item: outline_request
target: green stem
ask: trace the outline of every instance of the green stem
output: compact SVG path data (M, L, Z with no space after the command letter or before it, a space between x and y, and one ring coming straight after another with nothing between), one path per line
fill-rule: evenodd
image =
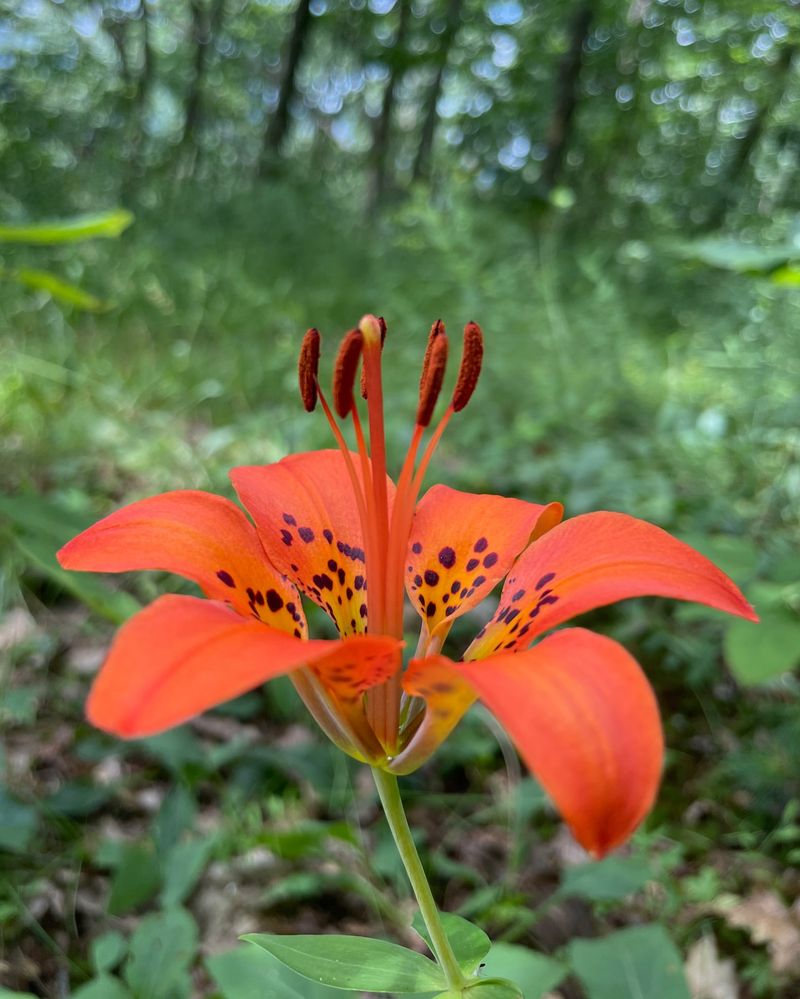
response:
M464 979L449 941L446 935L426 876L412 837L403 806L396 776L373 766L372 772L387 821L406 871L430 937L433 952L447 979L448 988L455 991L462 988Z

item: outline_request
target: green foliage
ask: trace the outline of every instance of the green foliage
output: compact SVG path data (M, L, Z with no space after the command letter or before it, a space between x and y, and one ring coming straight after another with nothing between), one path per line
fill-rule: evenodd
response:
M652 877L651 869L644 859L633 857L612 856L599 861L568 868L557 892L557 896L577 895L590 901L617 901L642 888Z
M313 936L278 936L266 934L248 934L243 939L264 949L296 973L315 982L338 989L352 991L374 991L406 994L443 989L446 983L442 973L435 963L419 954L383 940L361 937L335 935Z
M569 946L570 965L586 990L588 999L640 999L644 996L657 996L661 999L689 999L689 992L683 973L680 955L664 928L656 923L648 926L638 926L619 931L599 940L574 940Z
M524 999L539 999L558 985L567 976L568 968L561 962L517 945L505 943L494 943L486 960L483 974L487 976L501 976L518 983L521 988Z
M477 970L491 947L491 941L484 931L455 914L441 913L442 925L460 968L466 976L473 975ZM411 926L425 941L432 953L434 953L428 932L420 912L416 912Z

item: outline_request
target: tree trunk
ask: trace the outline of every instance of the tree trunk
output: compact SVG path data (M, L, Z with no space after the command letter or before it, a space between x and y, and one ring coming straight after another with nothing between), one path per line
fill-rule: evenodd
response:
M398 86L403 73L403 55L412 6L410 0L398 0L399 18L396 34L392 46L392 57L390 63L390 74L384 92L381 113L376 123L372 151L371 188L369 198L370 210L374 211L382 201L385 194L387 174L387 166L391 132L391 124Z
M589 0L579 6L571 22L568 47L559 63L555 86L555 101L546 139L546 153L542 168L541 179L544 196L548 195L558 182L561 175L578 103L578 85L582 64L583 47L589 36L594 15L594 3Z
M284 62L285 66L281 81L277 106L267 125L258 173L262 176L268 174L275 159L279 156L289 128L289 113L292 100L296 92L296 78L298 69L308 38L311 21L310 0L298 0Z
M711 230L721 227L729 210L732 206L739 189L739 184L752 155L760 141L774 109L781 100L786 90L794 57L798 50L798 45L786 45L782 51L774 69L775 83L772 96L767 98L751 120L744 135L738 142L728 168L723 173L718 186L719 195L706 220L704 228Z
M180 143L180 157L179 174L190 177L195 167L198 153L196 139L201 117L204 85L209 53L223 16L225 0L212 0L210 8L200 0L190 0L192 15L192 37L195 47L192 78L187 96L184 125Z
M449 55L458 30L462 0L450 0L448 8L446 26L442 36L436 59L436 73L427 98L418 148L413 167L412 180L417 181L430 175L433 143L438 116L437 105L441 93L444 75Z

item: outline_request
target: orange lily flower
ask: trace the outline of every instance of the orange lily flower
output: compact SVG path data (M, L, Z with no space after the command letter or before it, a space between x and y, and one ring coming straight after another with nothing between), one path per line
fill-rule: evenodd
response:
M449 420L468 403L478 379L484 346L480 328L468 323L457 381L451 401L420 458L419 451L441 390L449 345L443 324L434 323L424 359L415 429L396 487L387 474L381 363L385 323L369 315L343 339L336 363L331 408L318 383L320 337L315 329L306 333L299 360L300 392L308 412L321 402L340 449L293 455L271 465L233 469L232 482L253 523L228 499L199 491L175 491L134 503L108 516L71 541L57 555L67 569L115 572L151 568L177 573L197 582L208 599L164 595L123 625L91 690L86 713L96 726L130 739L160 732L279 675L287 674L320 726L337 745L355 758L397 774L410 773L428 759L477 697L497 716L585 849L600 857L626 840L651 808L660 780L664 745L655 695L638 664L617 642L581 628L564 629L532 643L577 614L626 598L651 594L695 601L754 620L754 612L734 583L703 556L651 524L620 513L594 512L562 522L563 507L434 486L417 502L431 456ZM497 611L457 663L441 653L453 622L483 600L505 578ZM334 620L339 639L309 639L301 596L317 604ZM417 652L404 670L402 660L405 593L422 622ZM353 390L359 367L368 417L368 438L362 426ZM356 451L348 448L336 417L352 420Z

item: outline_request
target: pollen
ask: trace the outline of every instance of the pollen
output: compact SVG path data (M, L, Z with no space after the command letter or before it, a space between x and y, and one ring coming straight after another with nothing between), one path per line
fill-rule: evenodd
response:
M300 393L305 410L309 413L315 409L317 401L317 379L319 363L321 338L319 332L316 328L311 328L306 332L301 347L298 364L298 376Z
M455 412L460 412L468 403L475 389L480 375L483 355L483 337L481 329L476 323L470 322L465 327L463 340L462 357L457 380L452 399L452 407Z
M344 418L352 411L354 404L354 394L353 390L356 374L364 343L364 339L360 330L354 329L345 335L340 346L334 371L333 384L333 401L335 409L340 418Z

